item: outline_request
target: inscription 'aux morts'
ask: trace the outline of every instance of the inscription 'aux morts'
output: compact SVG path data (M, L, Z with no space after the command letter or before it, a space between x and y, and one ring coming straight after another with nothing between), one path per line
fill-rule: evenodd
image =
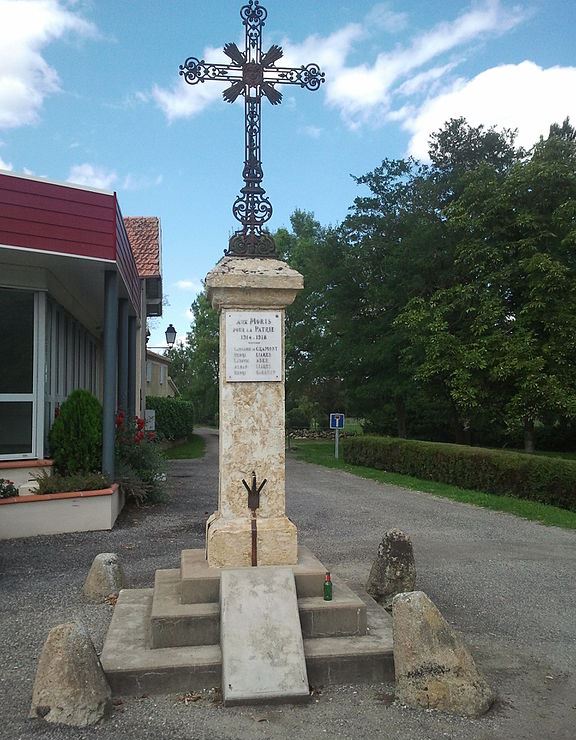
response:
M275 311L227 311L225 316L226 326L226 381L231 382L282 381L282 323L280 313Z

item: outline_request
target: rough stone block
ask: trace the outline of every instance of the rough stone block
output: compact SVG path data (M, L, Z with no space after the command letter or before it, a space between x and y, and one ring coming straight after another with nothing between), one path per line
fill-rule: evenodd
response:
M486 712L494 701L494 694L476 666L472 657L460 637L452 630L436 607L424 593L416 591L397 595L392 603L396 696L398 700L406 705L434 709L467 716L476 717Z
M101 602L108 596L113 593L119 593L120 590L125 587L125 579L123 571L117 555L114 553L101 553L95 557L83 587L83 591L86 598L94 602Z
M221 517L215 518L211 523L207 533L207 553L209 566L216 568L235 567L251 567L251 522L247 515L243 518L228 519ZM295 565L297 561L297 531L295 525L285 516L259 518L257 524L257 562L259 566L282 565Z
M42 650L35 679L30 717L41 718L49 722L81 727L94 724L111 712L112 706L110 689L92 643L86 632L78 624L68 623L56 627L51 630Z
M397 594L413 591L415 587L416 573L412 544L408 535L397 529L390 529L385 535L378 548L378 553L370 572L366 588L367 592L379 603L390 609L393 597Z

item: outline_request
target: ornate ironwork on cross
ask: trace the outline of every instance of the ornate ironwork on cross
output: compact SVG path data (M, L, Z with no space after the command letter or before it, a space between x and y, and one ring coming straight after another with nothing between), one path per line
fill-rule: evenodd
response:
M227 255L241 257L276 257L276 251L273 236L263 227L271 219L273 208L262 185L263 173L261 158L261 100L264 95L272 105L280 104L283 96L276 88L277 84L298 85L309 90L317 90L325 80L325 76L317 64L309 64L300 68L280 67L275 65L283 56L282 47L273 44L268 51L262 52L262 30L268 13L258 0L249 0L248 4L242 7L240 13L245 29L245 51L241 51L235 43L229 43L224 46L224 53L232 60L232 64L213 64L191 56L180 67L180 73L190 85L213 80L233 83L222 92L225 101L232 103L242 94L245 99L245 159L243 172L244 186L233 206L233 214L243 227L230 238Z

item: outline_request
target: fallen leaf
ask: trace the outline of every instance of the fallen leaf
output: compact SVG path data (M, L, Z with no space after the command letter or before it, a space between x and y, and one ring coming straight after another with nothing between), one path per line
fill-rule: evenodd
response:
M118 598L118 593L114 593L110 594L105 598L104 603L109 604L107 605L115 606L117 602Z
M253 717L254 721L259 722L267 722L269 721L267 716L263 715L253 715Z

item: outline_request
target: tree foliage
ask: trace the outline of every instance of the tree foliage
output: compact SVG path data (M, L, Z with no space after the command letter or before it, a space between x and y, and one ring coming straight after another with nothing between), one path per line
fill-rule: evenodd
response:
M535 436L551 440L574 429L576 417L576 132L568 120L551 126L549 134L528 151L516 146L514 131L472 126L460 118L451 120L431 137L429 163L408 159L385 159L376 169L354 180L362 190L341 226L323 227L310 212L298 210L291 217L291 229L280 229L275 236L281 257L304 275L305 288L287 312L286 361L287 408L290 424L326 420L332 410L360 416L372 430L428 439L482 442L489 445L517 444L523 433L527 450L533 448ZM217 318L202 294L193 305L194 319L187 347L173 349L171 373L180 389L195 402L199 420L216 412L218 359Z
M194 402L195 418L198 422L214 423L218 414L218 384L219 360L218 313L212 308L204 290L195 300L191 307L193 317L190 331L187 335L187 344L175 347L167 353L171 362L170 373L183 398Z

